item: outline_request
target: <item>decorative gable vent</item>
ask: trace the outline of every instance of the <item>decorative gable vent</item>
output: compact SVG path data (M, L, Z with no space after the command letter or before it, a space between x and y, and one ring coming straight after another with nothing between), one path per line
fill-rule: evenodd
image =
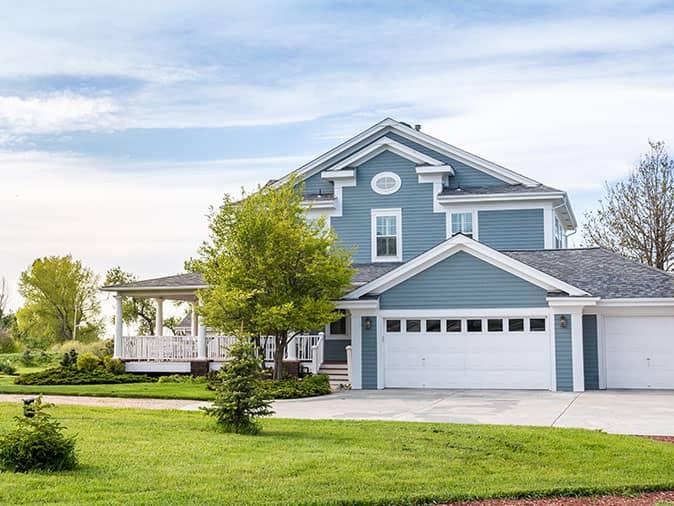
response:
M384 195L389 195L398 191L401 186L401 180L399 176L392 172L381 172L374 176L371 181L371 187L376 193Z

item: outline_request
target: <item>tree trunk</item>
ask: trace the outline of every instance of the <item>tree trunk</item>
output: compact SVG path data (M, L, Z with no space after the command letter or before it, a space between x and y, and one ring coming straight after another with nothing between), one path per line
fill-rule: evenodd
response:
M279 335L275 336L274 366L273 373L273 379L282 379L283 369L283 360L287 343L287 334L284 333L283 335Z

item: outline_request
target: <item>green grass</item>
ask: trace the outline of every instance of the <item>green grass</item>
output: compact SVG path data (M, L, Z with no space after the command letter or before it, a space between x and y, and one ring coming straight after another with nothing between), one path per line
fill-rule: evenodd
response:
M72 407L59 406L52 411L71 433L77 434L81 469L59 474L0 474L0 504L416 504L425 502L501 496L530 496L602 493L631 493L639 491L674 488L674 445L635 437L609 435L599 432L563 429L364 421L265 420L260 436L241 436L214 432L213 421L200 413ZM11 415L19 413L18 405L0 404L0 433L12 426Z
M179 399L212 400L214 396L214 392L207 389L206 383L144 383L122 384L72 385L17 385L13 384L14 377L0 375L0 393L9 394L41 394L110 397L145 398Z

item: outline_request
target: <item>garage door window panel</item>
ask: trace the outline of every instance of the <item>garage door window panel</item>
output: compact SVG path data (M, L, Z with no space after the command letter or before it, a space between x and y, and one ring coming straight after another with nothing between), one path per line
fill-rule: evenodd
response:
M421 320L415 320L417 319L413 320L406 320L406 331L416 333L421 332Z
M446 332L451 333L460 333L462 330L462 320L458 319L448 319L450 320L446 320Z
M437 319L430 319L425 321L426 332L437 333L441 332L441 320Z
M545 332L546 330L546 320L543 318L531 318L529 321L530 327L530 331L533 332Z
M524 319L522 318L512 318L508 320L508 331L511 332L524 332Z
M482 320L480 319L468 319L467 322L467 331L470 332L482 332Z
M401 320L386 320L386 331L392 333L396 333L401 332Z
M503 320L501 319L488 319L487 322L487 328L488 332L503 332Z

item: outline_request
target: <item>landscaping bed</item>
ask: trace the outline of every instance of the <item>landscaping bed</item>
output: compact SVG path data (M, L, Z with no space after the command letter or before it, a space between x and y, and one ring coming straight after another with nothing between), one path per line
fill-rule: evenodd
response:
M521 427L458 425L435 423L264 419L260 436L242 436L216 432L213 421L200 413L190 412L56 406L52 412L71 434L76 434L80 469L57 474L0 474L0 504L318 504L417 504L500 497L623 494L674 488L674 445L637 437L610 435L597 431ZM19 404L0 404L0 434L13 426L12 416L21 413Z
M636 495L638 496L622 496L610 495L578 497L561 497L537 499L507 499L448 503L443 506L652 506L656 505L661 506L665 506L674 505L674 491L663 491Z

